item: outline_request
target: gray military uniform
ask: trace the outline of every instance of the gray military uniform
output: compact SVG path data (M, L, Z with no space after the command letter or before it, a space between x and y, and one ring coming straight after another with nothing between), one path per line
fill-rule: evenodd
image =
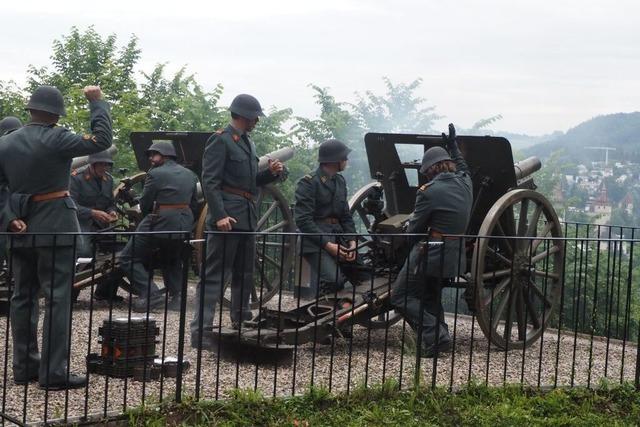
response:
M0 263L3 263L5 261L8 248L7 245L8 241L6 235L0 233ZM4 206L4 201L9 199L9 195L10 195L8 187L5 185L0 188L0 206ZM0 217L0 232L5 232L9 223L5 223L5 218ZM16 129L7 130L7 131L0 129L0 144L4 140L2 137L14 131Z
M204 194L208 205L207 231L217 231L216 222L228 216L238 221L233 225L233 231L255 231L257 227L257 212L256 199L259 193L259 187L279 179L268 170L258 172L258 159L255 146L246 133L241 135L233 126L229 125L223 130L218 132L209 139L204 152L202 181ZM255 236L234 234L210 234L207 238L206 266L205 277L201 278L195 302L196 306L196 313L191 323L192 336L200 329L200 325L205 327L212 327L215 307L222 295L224 282L231 281L231 321L238 321L250 319L249 299L253 283L255 252Z
M438 174L432 181L420 187L417 193L414 211L411 215L407 233L432 235L428 241L443 242L443 244L429 246L426 241L418 242L419 236L410 239L413 245L409 255L393 286L391 300L396 309L417 329L422 315L422 328L423 344L427 346L436 343L436 318L440 318L440 342L449 340L448 330L444 320L443 310L439 299L441 283L445 279L456 277L465 271L466 258L464 252L464 239L433 237L434 233L447 235L464 234L469 221L473 202L473 188L467 165L460 153L456 144L451 144L449 150L457 169L455 173L446 172Z
M171 295L180 295L182 280L182 266L180 252L182 241L190 235L198 208L196 189L198 179L192 171L178 164L173 159L166 159L163 165L150 169L147 174L142 194L140 198L140 207L143 217L137 228L136 232L177 232L152 235L133 235L119 256L119 267L123 273L129 277L133 293L145 297L159 293L159 289L152 279L151 265L154 247L161 250L163 280L166 288Z
M99 222L92 217L91 212L94 209L103 211L107 213L112 213L116 212L116 206L113 191L114 184L113 177L108 173L101 178L96 177L91 174L90 165L87 165L72 172L70 180L70 193L78 208L78 219L80 227L83 232L96 232L107 228L110 224ZM92 243L93 239L83 239L83 243L82 248L78 250L79 256L91 256L92 252Z
M302 236L302 254L309 264L311 275L311 292L314 296L319 290L330 291L342 288L346 280L342 270L334 258L325 251L324 247L329 241L345 246L349 240L357 240L355 236L347 236L355 233L355 225L348 206L346 181L343 176L339 174L331 176L325 173L321 166L313 174L307 175L298 181L295 193L295 207L294 214L296 225L301 233L316 233L317 235Z
M107 213L113 213L117 210L113 193L114 183L113 177L107 173L104 177L100 178L94 177L91 173L89 164L72 172L70 180L70 191L71 195L78 207L78 219L82 231L93 232L101 230L109 226L109 224L96 221L91 215L91 211L95 209L103 211Z
M13 241L12 260L15 279L15 287L11 300L11 322L13 337L13 363L14 379L19 380L27 379L38 371L40 384L61 383L66 382L70 322L71 294L74 264L74 235L27 235L11 235ZM74 200L67 196L44 201L33 201L32 196L68 190L71 161L75 157L99 152L108 148L112 142L112 127L108 104L103 101L91 101L90 106L92 135L77 135L62 127L32 123L6 136L0 147L0 185L8 185L11 193L10 199L4 206L5 223L18 218L24 220L30 233L51 233L80 232ZM43 327L42 360L38 357L37 330L39 313L37 296L40 292L46 297L47 305Z

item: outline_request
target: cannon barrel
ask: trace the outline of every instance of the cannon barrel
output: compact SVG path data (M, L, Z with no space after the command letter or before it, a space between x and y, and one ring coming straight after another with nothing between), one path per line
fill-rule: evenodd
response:
M541 162L539 158L534 156L528 158L521 161L515 163L514 168L516 180L520 180L526 178L530 176L537 171L541 169Z
M282 162L286 162L292 158L294 154L294 149L290 147L286 147L269 153L259 158L259 162L258 166L259 172L267 168L269 159L277 159ZM198 181L197 186L197 196L198 200L203 200L204 196L203 195L201 183L202 182Z
M80 156L82 157L77 157L73 159L71 166L71 169L74 170L82 167L88 164L88 156ZM106 150L110 152L113 157L117 154L117 147L114 145L112 145Z

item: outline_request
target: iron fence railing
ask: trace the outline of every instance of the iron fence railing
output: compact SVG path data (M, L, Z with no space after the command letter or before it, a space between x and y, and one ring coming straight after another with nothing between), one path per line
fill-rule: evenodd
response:
M7 235L10 247L2 269L0 293L5 315L0 320L2 390L0 413L4 423L24 425L33 422L72 422L116 416L141 405L185 399L222 399L234 388L253 389L272 396L291 396L317 386L347 393L356 386L395 380L403 389L420 384L456 389L474 381L497 386L514 383L534 387L595 386L603 381L640 383L640 291L637 228L563 223L564 237L443 236L421 246L422 237L403 234L329 236L330 240L348 247L350 241L357 241L355 261L325 264L332 257L325 251L312 252L304 242L318 242L318 236L286 233L208 233L202 241L174 233L171 240L165 233L106 233L91 235L57 235L44 247L36 235ZM52 390L41 375L51 376L59 366L40 367L62 359L65 382L73 374L87 375L88 383L77 389ZM208 275L215 292L215 298L197 290L200 277ZM454 262L459 274L452 278L443 277L446 263ZM255 254L236 250L236 246L255 240ZM121 252L129 241L133 262L123 263ZM77 259L81 243L90 245L90 256ZM313 273L322 267L332 269L317 281ZM212 301L217 301L213 319L195 312L213 310ZM19 346L35 342L38 350L27 351ZM230 313L250 313L242 323ZM228 268L212 268L211 261L217 259ZM253 275L247 274L248 257L252 257ZM116 298L106 291L118 287ZM44 334L59 340L43 340ZM227 286L215 287L216 280Z

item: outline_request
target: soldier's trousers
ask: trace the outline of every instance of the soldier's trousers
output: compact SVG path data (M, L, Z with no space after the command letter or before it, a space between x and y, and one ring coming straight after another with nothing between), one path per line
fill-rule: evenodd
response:
M68 246L56 247L14 248L11 255L15 286L11 300L10 313L13 342L13 367L14 379L25 380L38 375L40 384L64 382L67 374L71 304L71 291L75 262L73 248ZM46 307L43 327L42 354L38 355L37 332L39 313L38 297L41 293L45 297Z
M339 263L326 251L322 249L318 249L318 251L311 252L303 254L304 259L308 262L310 271L310 291L312 296L324 293L330 293L343 288L347 280Z
M161 270L165 287L171 295L179 295L182 284L182 260L180 250L182 244L181 240L176 240L154 237L154 236L138 234L131 236L127 244L118 257L120 271L129 278L131 286L131 292L142 297L145 297L159 293L159 288L153 280L153 271L154 261L157 261L158 266ZM159 254L154 250L159 248ZM159 257L154 258L155 254Z
M6 258L7 254L8 242L6 235L0 235L0 265L3 263Z
M98 249L96 246L98 240L96 235L80 235L76 242L76 257L89 258L94 257L94 249L97 253ZM112 281L100 281L96 287L94 295L104 298L114 297L117 293L119 280L114 280ZM82 230L91 232L95 230Z
M195 300L195 315L190 325L192 336L197 333L201 325L205 328L213 326L215 307L223 296L224 284L231 281L231 320L235 322L243 320L249 320L252 316L249 305L249 301L254 283L255 237L251 235L225 234L210 234L207 238L207 245L205 277L200 279Z
M408 258L392 287L391 302L395 309L401 314L414 330L422 333L422 347L429 347L437 343L440 344L450 341L448 328L444 320L444 312L441 302L441 289L443 281L439 278L412 273L416 266L411 265ZM438 333L440 338L435 339Z

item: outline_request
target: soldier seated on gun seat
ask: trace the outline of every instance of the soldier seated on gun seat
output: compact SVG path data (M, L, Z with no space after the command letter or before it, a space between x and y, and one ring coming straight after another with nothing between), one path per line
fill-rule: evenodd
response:
M345 179L339 172L343 171L346 167L350 149L340 141L331 139L322 143L319 148L319 166L315 172L305 176L298 181L295 193L295 208L294 213L295 221L300 232L307 233L328 234L311 236L303 236L302 251L304 259L308 262L311 273L311 296L324 293L330 293L343 289L347 280L339 262L352 262L356 260L356 250L355 227L347 201L347 191ZM347 236L336 236L336 234L346 234Z
M449 124L449 136L442 135L449 153L441 147L432 147L425 152L420 171L427 179L427 183L421 186L417 193L414 211L410 217L407 232L413 234L429 234L427 241L416 242L420 237L412 238L413 247L392 289L391 302L415 331L422 331L422 357L432 357L439 353L450 351L451 341L447 325L444 321L444 311L441 303L440 292L443 282L459 275L465 268L465 261L463 239L456 238L444 239L443 234L464 234L470 218L473 196L472 184L467 165L458 148L455 136L455 128ZM428 242L440 242L440 245L429 246Z
M118 219L115 200L113 193L114 181L109 171L113 164L112 155L106 150L88 156L88 165L75 170L71 173L70 186L70 193L78 208L77 214L80 227L82 232L98 232L106 229ZM94 297L98 300L107 300L122 301L123 298L116 295L117 289L117 283L101 282L95 290ZM97 236L82 236L78 243L76 252L79 257L91 258L93 254L93 248Z
M134 301L133 310L141 312L162 306L164 298L159 289L152 279L154 263L154 249L159 249L162 263L161 268L165 288L171 296L168 308L174 310L180 310L182 283L182 259L180 249L185 236L191 233L198 207L197 202L196 187L198 179L192 171L176 163L176 152L171 142L155 142L147 151L152 167L147 174L142 194L140 198L140 207L143 217L137 228L136 232L149 232L174 231L178 234L133 234L119 257L119 268L123 274L129 277L133 294L141 296Z

